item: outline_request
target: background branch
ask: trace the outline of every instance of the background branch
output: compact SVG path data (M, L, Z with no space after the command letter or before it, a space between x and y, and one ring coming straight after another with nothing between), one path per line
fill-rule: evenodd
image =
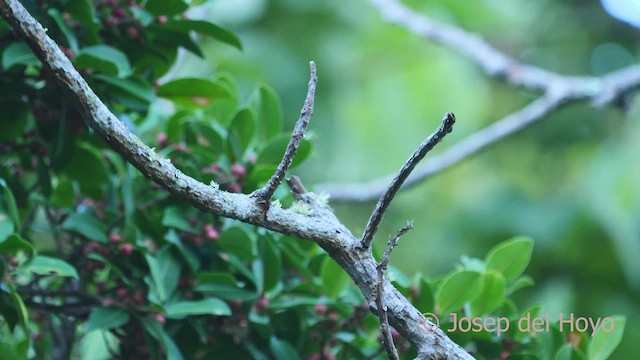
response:
M509 84L543 92L542 96L525 107L468 136L447 150L428 159L411 174L403 186L405 188L415 185L473 155L545 118L551 112L565 105L579 101L589 101L595 106L603 106L609 104L640 87L640 65L633 65L600 77L588 77L566 76L529 65L520 63L496 49L477 36L456 27L436 22L423 15L417 13L395 0L370 0L388 22L398 25L425 39L439 43L460 53L478 64L487 75L501 79ZM333 202L355 202L372 201L381 197L393 176L386 176L366 183L348 184L319 184L314 187L318 190L330 193Z

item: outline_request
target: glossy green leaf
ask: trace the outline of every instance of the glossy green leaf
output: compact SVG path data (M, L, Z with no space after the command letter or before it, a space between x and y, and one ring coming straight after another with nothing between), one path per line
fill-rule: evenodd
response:
M234 299L237 300L252 300L258 298L258 294L256 292L244 289L234 284L228 284L212 282L199 283L195 286L194 290L204 293L209 293L223 299L230 300Z
M75 268L64 260L41 255L37 255L21 269L25 271L41 275L51 275L51 274L64 277L68 277L79 278L78 274Z
M281 102L274 89L265 84L259 84L254 91L251 98L250 103L256 114L258 127L258 139L262 144L266 144L271 140L282 134L284 123L282 106Z
M15 288L13 284L9 283L6 286L12 300L15 311L15 315L17 315L17 321L20 326L25 334L30 334L29 323L29 317L27 308L24 303L19 293ZM29 348L31 343L31 337L28 335L27 340L26 347ZM26 351L21 351L21 352L26 354Z
M582 360L585 358L579 354L571 344L564 344L563 346L558 349L555 355L555 360Z
M145 83L131 79L122 79L105 74L94 74L91 78L99 80L112 86L117 89L142 101L148 103L155 101L155 95L151 87L150 87Z
M97 307L92 310L87 321L86 330L88 332L95 330L105 330L118 328L129 322L130 316L125 310L117 307Z
M107 45L95 45L93 46L86 47L79 51L74 61L74 65L80 69L91 69L97 71L101 71L122 78L131 75L132 70L127 55L115 48Z
M209 298L204 300L194 301L182 301L167 305L164 307L167 318L180 319L190 315L205 315L228 316L232 314L231 310L227 304L223 301L215 298Z
M587 360L604 360L609 359L610 355L614 352L622 339L626 322L626 317L617 315L605 318L603 318L595 334L588 345L587 356Z
M5 212L0 211L0 242L1 242L14 232L15 228L14 224L11 220L8 214L4 213Z
M118 340L110 331L94 330L92 331L87 331L79 340L79 345L78 345L80 353L87 359L106 360L111 358L111 355L108 350L118 347Z
M248 108L243 108L234 115L228 129L228 139L227 137L228 144L227 148L228 154L236 159L241 159L249 145L253 142L256 128L255 116L252 110Z
M35 66L40 64L40 62L33 53L31 49L27 45L22 42L15 42L10 45L6 47L2 53L2 66L3 70L7 70L16 65Z
M34 247L30 243L26 241L18 234L12 234L3 240L0 240L0 254L15 255L17 252L22 251L26 254L28 259L30 259L34 256L35 252Z
M488 314L499 306L504 299L506 291L506 280L502 274L494 271L488 271L482 276L484 277L482 290L479 296L470 303L471 307L471 312L473 316L480 316Z
M275 291L282 287L281 281L282 273L282 264L281 253L274 239L268 236L265 236L259 239L260 253L260 258L263 268L263 284L262 289L273 296Z
M169 207L164 210L164 214L162 220L162 224L163 226L175 228L183 231L192 232L196 229L185 219L185 210L177 207Z
M76 147L70 160L62 171L71 179L77 181L83 191L94 191L99 192L97 189L108 184L108 172L104 160L99 151L88 144L83 144Z
M168 28L180 31L193 31L213 37L217 40L242 50L242 46L239 37L229 30L209 22L200 20L176 20L165 24Z
M20 224L20 218L16 201L12 191L11 190L4 179L0 178L0 186L2 189L2 196L0 200L3 204L0 204L0 209L4 208L7 209L12 221L16 228L19 228Z
M445 278L438 288L435 295L436 303L436 308L439 314L446 315L450 312L458 311L464 304L475 300L482 291L483 281L482 274L472 271L457 271Z
M80 213L74 212L63 222L62 227L64 230L74 232L80 234L88 239L102 243L106 243L107 241L105 224L101 221L92 213L88 211Z
M158 96L182 103L195 105L205 107L219 99L229 98L230 94L224 86L210 80L194 78L183 78L168 82L157 89Z
M54 20L56 24L61 31L65 37L69 46L74 53L78 53L78 41L75 34L64 19L62 15L59 10L54 8L50 8L47 12Z
M245 260L253 260L253 244L254 242L251 236L242 228L235 226L227 229L222 232L217 242L220 247L226 251L232 253Z
M507 295L511 295L512 294L516 291L523 288L527 287L532 286L535 284L534 280L529 276L524 275L519 277L510 284L507 289Z
M507 281L507 283L515 279L524 272L530 261L533 247L533 241L527 237L517 237L499 244L491 249L486 258L487 268L495 270L502 273Z
M163 15L174 15L179 14L183 12L188 9L188 4L181 0L148 0L145 6L145 9L152 14L156 16Z
M198 145L206 148L207 152L213 156L216 156L222 154L224 150L224 143L223 136L214 126L198 121L188 120L183 122L184 132L187 144L188 145Z
M256 166L264 166L273 165L277 166L281 160L284 154L291 137L287 135L283 135L278 138L270 142L259 154L256 162ZM302 139L296 155L292 161L291 168L294 168L303 162L311 154L312 144L308 139Z
M350 284L351 280L347 273L332 259L327 256L322 268L321 275L324 291L329 298L337 298L348 285Z
M149 254L145 255L145 258L149 266L156 294L158 299L157 300L163 303L170 298L170 297L176 290L181 271L181 267L179 262L172 255L169 246L160 251L155 257Z
M299 360L300 358L295 348L289 343L283 340L281 340L275 337L271 337L269 343L269 348L272 354L276 359L281 360Z

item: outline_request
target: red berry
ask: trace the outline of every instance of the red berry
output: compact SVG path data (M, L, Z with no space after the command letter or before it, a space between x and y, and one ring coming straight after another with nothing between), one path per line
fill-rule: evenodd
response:
M91 242L87 244L84 247L83 251L85 255L91 253L97 252L100 248L100 244L99 244L96 242Z
M206 224L204 227L204 231L205 237L209 240L214 241L218 239L219 237L219 231L214 227L210 224Z
M129 26L126 31L127 36L131 39L134 40L138 39L138 38L140 34L138 28L134 26Z
M124 243L120 250L120 254L124 256L130 256L133 252L133 248L132 244L128 243L125 244Z
M262 297L257 301L256 306L256 310L259 312L267 308L269 304L269 299L265 297Z
M112 13L113 16L117 18L122 18L127 16L127 14L124 8L120 7L119 8L115 8Z
M123 288L118 288L116 292L117 297L121 299L123 299L127 297L128 296L128 292L127 289Z
M229 192L236 193L240 193L242 192L242 188L240 184L236 183L230 183L228 187Z
M107 299L103 299L102 302L103 306L105 306L107 307L115 305L115 300L110 298L105 298Z
M117 244L121 242L122 241L122 237L120 234L116 233L113 233L109 235L109 242L114 243L112 244Z
M324 315L325 314L327 310L327 306L323 304L316 304L314 307L315 312L320 315Z
M239 164L235 164L231 166L231 173L234 178L238 180L244 178L246 175L246 169L243 165Z

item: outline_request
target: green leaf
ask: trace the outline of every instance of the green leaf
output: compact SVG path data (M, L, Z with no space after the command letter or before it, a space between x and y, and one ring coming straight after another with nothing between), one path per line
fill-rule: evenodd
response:
M208 106L217 100L227 98L230 96L227 88L218 83L206 79L190 78L183 78L168 82L157 89L157 95L183 104L188 104L204 107Z
M5 213L0 211L0 242L4 240L10 235L14 233L15 227L8 214Z
M466 302L470 302L476 299L482 290L483 284L483 278L480 273L472 271L457 271L445 278L437 290L435 298L437 312L442 315L448 315L449 312L458 311Z
M237 159L241 159L249 145L253 142L255 134L255 117L252 110L248 108L243 108L236 113L232 119L228 129L228 140L227 151L230 157Z
M167 28L185 32L189 31L193 31L210 36L222 42L242 50L242 45L239 38L234 33L229 30L209 22L200 20L176 20L169 22L165 25Z
M3 70L7 70L16 65L35 66L41 64L32 51L27 45L22 42L15 42L10 45L6 47L2 55L2 64Z
M296 360L300 359L300 358L296 350L292 345L287 342L283 340L279 340L279 339L275 337L271 337L269 343L269 347L271 352L277 360Z
M278 165L284 154L287 146L290 140L290 136L284 135L269 143L259 154L255 166ZM291 168L294 168L303 162L311 154L312 144L309 140L303 138L296 154L292 162Z
M192 232L194 231L194 227L190 225L188 221L185 218L185 211L177 207L168 207L164 212L162 220L162 224L163 226L176 228L183 231Z
M154 257L148 254L144 256L149 266L156 294L160 302L165 302L176 290L181 271L180 264L171 254L170 247L166 247L158 253L156 257Z
M80 69L91 69L104 72L122 78L130 76L132 72L131 66L127 57L124 53L117 49L107 45L96 45L92 46L86 47L79 52L74 60L74 65Z
M89 191L98 189L102 186L107 185L109 179L104 160L99 151L88 144L83 144L76 147L70 160L65 166L63 170L66 175L73 180L77 181L83 191Z
M152 103L155 99L155 95L151 87L144 83L130 79L121 79L105 74L95 74L91 77L106 83L121 91L147 103Z
M101 221L92 213L88 211L80 213L73 213L63 222L62 227L64 230L77 233L87 238L87 239L102 243L106 243L107 241L105 224Z
M9 288L9 293L13 302L13 306L16 310L17 320L25 334L27 334L27 349L31 344L31 338L28 334L30 334L29 323L29 317L27 308L19 294L11 283L7 283L8 284L4 284Z
M615 316L603 318L595 334L588 345L587 356L588 360L606 360L614 351L622 339L626 322L626 317L618 315Z
M212 126L204 122L198 121L188 120L183 122L184 131L187 145L197 145L206 148L207 152L213 156L221 155L224 150L224 143L222 134Z
M328 297L333 299L337 298L340 294L349 284L351 280L347 273L332 259L327 256L321 271L321 276L323 285L323 289Z
M268 236L264 236L259 239L261 259L263 267L264 278L263 289L266 292L271 292L274 296L273 292L282 287L281 281L282 271L282 262L280 250L274 240Z
M163 15L174 15L182 13L188 9L188 4L181 0L150 0L145 4L145 9L152 14L156 16Z
M4 179L0 178L0 187L2 187L2 192L3 196L0 198L0 202L4 202L4 204L9 213L14 224L16 228L20 228L20 218L16 201L11 190L8 186Z
M67 277L79 278L78 274L73 266L63 260L41 255L37 255L21 269L25 271L41 275L47 275L54 274L58 276Z
M94 330L105 330L118 328L129 322L130 316L125 310L115 307L98 307L93 309L87 322L86 331L90 332Z
M217 242L220 247L226 251L231 253L245 260L251 261L254 257L253 252L253 238L242 228L235 226L227 229L222 232Z
M117 348L118 344L117 338L109 331L94 330L92 331L88 331L81 337L79 345L79 353L86 359L91 359L102 360L111 359L111 354L109 353L109 349Z
M583 358L575 349L571 344L564 344L563 346L558 349L555 355L555 360L582 360Z
M167 318L181 319L189 315L204 315L227 316L232 314L231 310L227 304L223 301L215 298L210 298L198 301L183 301L164 306Z
M259 84L254 91L251 98L250 103L257 116L258 130L258 138L262 145L267 143L267 142L280 135L283 130L284 124L282 104L274 89L265 84Z
M484 277L482 291L478 297L471 302L471 311L473 316L480 316L488 314L499 306L502 302L505 296L506 290L506 281L502 274L494 271L489 271L484 274Z
M513 294L514 292L518 290L526 287L533 286L535 283L533 279L529 276L524 275L519 277L515 280L508 286L506 294L509 295Z
M15 255L19 251L23 251L27 254L27 258L30 260L35 254L35 250L31 244L23 239L19 234L12 234L2 241L0 241L0 254L6 254Z
M527 237L516 237L512 239L499 244L491 249L486 258L487 268L496 270L504 275L505 279L509 282L515 279L524 272L530 261L533 247L533 240Z
M50 8L47 12L54 20L56 24L63 34L67 40L68 45L74 53L78 53L78 42L76 37L74 33L70 28L66 21L64 20L62 15L59 10L54 8Z
M258 298L258 295L253 291L247 290L240 287L234 284L228 284L211 282L201 283L200 282L194 287L195 291L206 293L210 293L220 298L228 300L252 300Z

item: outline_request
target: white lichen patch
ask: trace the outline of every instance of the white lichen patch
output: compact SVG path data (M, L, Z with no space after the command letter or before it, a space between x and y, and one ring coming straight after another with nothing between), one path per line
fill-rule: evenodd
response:
M282 205L279 199L277 199L271 202L271 206L273 206L277 208L282 208Z
M317 196L317 200L320 205L328 205L328 203L330 198L330 194L326 193L327 192L322 192Z
M220 186L219 184L212 180L211 180L209 184L209 186L213 187L214 189L218 190Z
M290 210L296 213L307 216L311 214L311 209L310 205L304 202L300 201L295 201L290 208Z

